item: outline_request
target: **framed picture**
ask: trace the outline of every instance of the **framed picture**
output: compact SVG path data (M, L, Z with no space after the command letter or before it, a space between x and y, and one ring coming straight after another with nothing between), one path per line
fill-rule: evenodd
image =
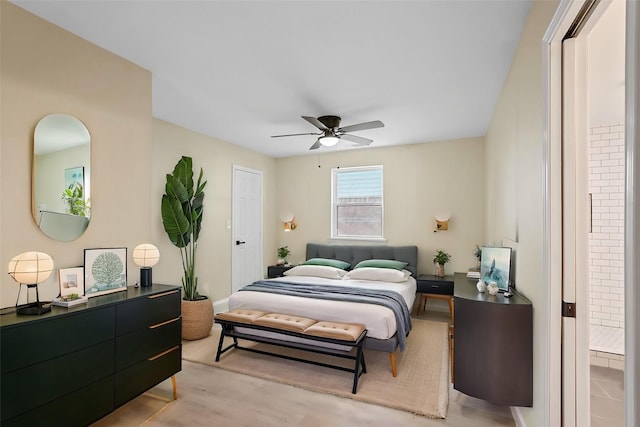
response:
M64 181L65 189L70 187L76 182L80 184L84 189L84 167L80 166L79 167L69 168L65 169L64 176Z
M509 291L509 285L511 261L511 248L505 247L481 247L481 266L480 271L481 279L487 284L493 281L496 283L500 291Z
M84 261L85 293L87 297L92 297L119 291L125 291L127 288L127 247L122 248L113 248L85 249L84 254Z
M59 278L60 296L65 297L74 294L81 296L84 296L85 292L84 285L84 267L75 267L73 268L67 268L59 269Z

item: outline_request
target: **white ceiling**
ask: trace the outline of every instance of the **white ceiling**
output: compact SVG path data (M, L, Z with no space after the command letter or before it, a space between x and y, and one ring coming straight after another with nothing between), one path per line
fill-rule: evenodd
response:
M153 116L195 131L276 157L306 154L316 138L311 136L271 139L274 134L314 132L315 128L299 116L341 115L343 126L381 119L386 127L353 133L375 140L371 147L409 144L485 135L532 1L528 0L358 1L183 1L109 1L13 0L15 4L153 72ZM336 147L321 147L321 151L352 148L350 143L342 142Z

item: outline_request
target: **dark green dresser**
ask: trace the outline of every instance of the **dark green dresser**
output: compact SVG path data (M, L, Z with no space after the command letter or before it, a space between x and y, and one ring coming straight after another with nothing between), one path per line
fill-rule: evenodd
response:
M0 317L0 423L3 427L16 426L85 426L108 414L118 407L181 370L181 325L180 286L154 285L149 288L130 288L126 291L91 298L87 304L69 308L53 307L51 312L40 316L6 315Z

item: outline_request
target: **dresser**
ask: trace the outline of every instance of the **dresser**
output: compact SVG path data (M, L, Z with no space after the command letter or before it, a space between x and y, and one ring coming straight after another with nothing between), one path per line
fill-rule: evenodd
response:
M531 302L523 295L515 291L511 298L506 298L502 293L492 296L486 291L482 293L478 292L476 287L477 279L468 279L465 273L455 273L454 288L455 321L453 331L453 380L455 389L469 395L500 405L532 407L533 401L533 311Z
M92 298L85 304L68 308L52 307L52 312L37 316L9 314L0 317L0 422L3 427L33 425L64 426L85 426L101 418L125 403L181 370L181 328L180 287L155 284L148 288L129 288L124 291Z

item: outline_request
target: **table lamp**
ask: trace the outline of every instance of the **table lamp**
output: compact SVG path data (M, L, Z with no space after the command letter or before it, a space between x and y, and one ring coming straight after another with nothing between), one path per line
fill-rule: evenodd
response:
M20 286L16 303L16 314L39 315L51 311L51 306L50 302L41 302L39 299L38 289L37 285L47 280L52 274L54 265L52 257L46 253L38 252L26 252L13 257L8 265L8 272L12 277ZM22 285L27 285L27 303L22 305L18 305ZM35 288L36 294L36 301L29 303L29 289Z
M151 244L140 244L134 248L132 256L135 263L141 267L140 272L140 287L150 287L152 284L152 271L151 267L155 265L159 260L159 251L157 247Z

